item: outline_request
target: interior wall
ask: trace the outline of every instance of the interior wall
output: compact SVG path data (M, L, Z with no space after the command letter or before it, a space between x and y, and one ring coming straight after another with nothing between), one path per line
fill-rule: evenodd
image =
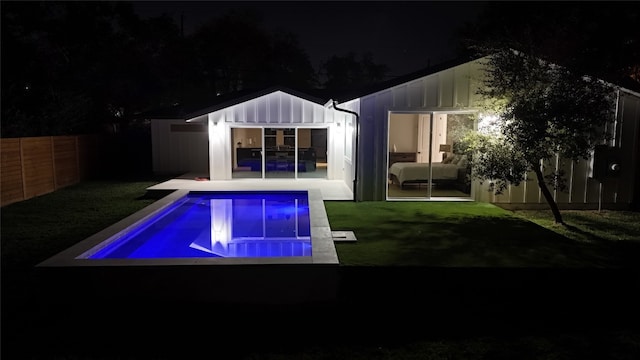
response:
M417 152L417 147L418 119L418 114L391 114L390 118L389 135L389 152Z
M237 145L239 142L241 145L241 147L262 147L262 133L260 128L234 128L233 135L233 143Z
M301 148L310 148L311 146L311 129L305 129L299 128L298 131L298 147Z
M433 118L434 119L433 130L431 145L431 150L432 162L439 162L443 160L443 154L440 150L440 144L447 144L447 114L435 114Z

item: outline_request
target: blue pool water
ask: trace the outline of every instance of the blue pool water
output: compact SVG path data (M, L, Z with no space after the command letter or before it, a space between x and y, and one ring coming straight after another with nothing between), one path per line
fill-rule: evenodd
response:
M89 259L137 259L160 258L263 257L284 257L311 256L311 240L308 195L306 191L268 192L191 192L157 213L126 230L101 245L99 249L90 252Z

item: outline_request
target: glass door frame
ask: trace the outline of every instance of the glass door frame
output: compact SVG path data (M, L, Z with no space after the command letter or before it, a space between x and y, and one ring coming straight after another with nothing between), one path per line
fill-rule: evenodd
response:
M230 125L230 145L232 154L231 169L231 179L235 180L248 179L278 179L287 180L316 178L326 180L329 175L325 173L324 177L320 174L300 177L301 173L306 172L310 167L317 172L317 155L310 139L308 147L313 153L315 165L306 163L300 165L300 138L299 129L309 130L322 129L326 132L324 148L328 152L332 151L329 147L329 126L298 126L298 124L280 124L276 126L269 124L248 124L246 125ZM293 144L285 139L281 140L288 148L282 149L282 153L286 152L293 153L284 158L287 169L293 176L278 176L270 177L268 169L278 164L267 162L275 159L268 159L268 150L271 146L276 148L271 150L277 155L278 151L278 130L292 129L294 134L288 134L289 139L293 136ZM248 164L240 163L238 157L240 152L246 153L251 152L248 162L250 166L250 172L243 174L238 169L246 170ZM246 146L258 143L256 130L260 130L260 146ZM260 151L260 162L256 164L256 155L258 147ZM272 139L275 145L267 143L267 138ZM326 161L328 165L330 156L327 152ZM244 148L250 148L256 151L248 150L237 150ZM254 170L259 166L260 173ZM274 130L272 134L268 134L269 130ZM246 129L239 133L238 129ZM305 168L300 171L301 165ZM246 134L253 131L251 135Z
M432 167L434 156L433 150L434 134L434 128L436 121L436 116L440 114L453 115L472 115L477 114L477 110L431 110L429 111L389 111L387 122L387 155L396 147L390 140L392 124L392 116L400 114L413 114L417 115L418 126L416 142L416 158L415 162L421 162L425 155L422 153L426 146L427 151L428 169L427 190L426 196L389 196L389 188L391 179L390 166L387 166L386 177L387 184L386 189L386 201L400 201L404 200L421 201L444 200L451 201L470 201L473 197L473 187L471 187L468 195L459 197L433 196L433 167ZM473 119L473 131L477 131L477 124L478 122L477 117ZM421 125L420 122L425 122L428 115L428 126ZM427 131L428 133L427 142L424 141Z
M297 179L298 163L298 134L297 127L288 124L283 126L262 126L263 134L263 179ZM289 130L293 130L293 134L287 133ZM293 144L289 141L293 136ZM280 136L282 142L278 143ZM270 142L273 138L273 144ZM289 172L292 176L288 176ZM269 176L270 174L276 176Z

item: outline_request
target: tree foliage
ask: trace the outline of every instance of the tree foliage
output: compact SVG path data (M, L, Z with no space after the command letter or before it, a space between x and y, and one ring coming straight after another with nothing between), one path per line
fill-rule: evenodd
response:
M359 56L352 52L342 56L334 55L321 64L320 72L326 79L323 84L325 89L335 91L349 90L363 87L383 81L386 77L390 70L388 66L383 64L376 64L371 53L364 53Z
M282 30L270 34L263 26L260 14L254 11L244 9L239 11L232 11L219 18L212 19L196 30L192 38L198 62L197 66L207 92L219 95L231 92L277 84L287 86L310 88L317 86L316 74L306 52L301 48L295 35Z
M482 133L470 131L459 140L456 144L455 153L467 154L473 166L472 176L479 180L481 184L488 181L488 191L497 194L502 194L510 184L519 184L526 180L526 173L528 166L520 152L511 144L505 141L504 137L499 134Z
M142 21L135 15L130 3L92 2L2 2L2 43L3 51L2 74L2 137L73 134L99 131L107 125L115 123L126 124L136 111L159 101L170 89L174 89L179 68L176 63L179 38L177 28L170 19L163 17Z
M640 83L640 7L637 2L621 1L609 1L605 5L601 2L523 2L515 6L509 2L488 2L478 21L459 31L459 36L462 40L460 52L475 52L490 42L494 47L515 48L573 69L580 73L588 74L617 83L624 79L632 78Z
M552 169L556 158L576 160L587 159L596 145L604 143L607 139L605 125L613 121L615 114L615 90L610 84L518 51L503 49L486 58L486 75L479 93L485 100L484 106L497 116L497 132L493 134L478 135L477 139L468 138L469 146L473 153L474 174L476 178L498 181L498 186L491 189L500 193L509 182L517 186L524 178L524 170L534 172L539 187L554 214L557 223L563 222L558 207L548 188L561 189L563 175L556 172L545 177L545 169Z
M133 124L137 114L152 109L187 103L200 103L222 93L277 84L305 88L318 87L317 76L306 54L293 34L281 31L273 35L262 28L259 13L232 11L205 24L193 34L184 37L172 17L166 15L145 19L138 18L129 2L2 2L2 137L74 134L100 131L105 128L122 128Z

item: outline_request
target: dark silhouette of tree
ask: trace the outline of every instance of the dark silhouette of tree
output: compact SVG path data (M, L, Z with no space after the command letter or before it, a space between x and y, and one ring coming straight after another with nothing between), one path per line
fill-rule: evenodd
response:
M28 136L85 133L99 131L107 124L127 124L136 110L148 106L162 98L172 97L169 91L175 91L178 77L177 50L180 44L177 29L167 17L140 21L128 3L90 2L2 2L2 9L2 104L2 136Z
M203 81L204 91L208 94L220 95L231 92L277 84L308 88L317 86L316 75L306 53L299 45L297 39L293 34L281 31L273 35L263 28L261 17L257 12L245 9L233 10L221 17L213 19L199 28L191 38L197 55L199 72Z
M83 25L88 26L82 34L77 34L77 30L66 36L71 25L63 19L68 17L66 5L55 3L2 3L2 105L2 136L52 135L82 130L88 127L87 119L90 113L91 98L78 84L83 78L76 70L87 57L97 55L94 40L83 46L81 42L87 42L85 37L87 33L102 32L104 23L99 19Z
M218 95L254 87L258 84L264 83L264 75L269 67L270 40L268 34L260 27L261 21L260 16L254 12L246 10L233 11L220 18L214 18L196 30L193 39L199 63L200 74L205 83L207 93Z
M188 48L188 42L180 36L180 30L170 17L166 15L144 20L133 18L118 34L119 45L110 56L107 63L112 67L104 72L109 74L108 107L120 112L120 117L122 124L128 123L136 112L155 107L168 105L180 100L186 90L184 79L187 75L185 70L190 68L184 65L191 59Z
M307 89L315 88L319 87L317 76L312 64L305 50L301 48L296 36L290 32L282 30L275 33L272 40L272 55L271 62L273 67L270 73L272 77L272 82L296 88Z
M294 34L281 30L272 34L264 30L259 13L247 9L230 12L205 24L192 35L185 37L171 17L166 15L142 20L134 12L131 2L2 2L2 137L88 133L106 130L116 131L132 124L146 111L181 104L201 104L214 96L239 90L257 88L278 84L303 90L319 88L318 75ZM373 62L370 53L358 58L349 55L341 65L338 57L333 60L339 66L330 66L331 85L339 80L340 74L346 73L347 84L352 87L369 84L384 79L388 69ZM348 67L345 73L340 67Z
M478 45L489 42L498 47L518 49L583 73L614 81L630 78L640 81L640 9L637 2L614 1L606 2L538 2L525 1L514 4L510 2L488 2L484 12L477 23L469 24L458 32L461 42L461 53L477 54Z
M321 64L320 74L326 79L323 84L324 89L335 91L340 91L357 89L383 81L386 77L390 70L387 65L374 63L372 53L364 53L359 57L354 53L349 53L344 56L334 55Z
M133 25L137 20L127 3L92 2L2 2L2 89L2 136L27 136L69 134L99 131L103 124L122 120L141 103L149 100L152 95L149 91L154 77L150 72L144 56L146 52L138 49L143 42L136 34L128 31L144 25Z

